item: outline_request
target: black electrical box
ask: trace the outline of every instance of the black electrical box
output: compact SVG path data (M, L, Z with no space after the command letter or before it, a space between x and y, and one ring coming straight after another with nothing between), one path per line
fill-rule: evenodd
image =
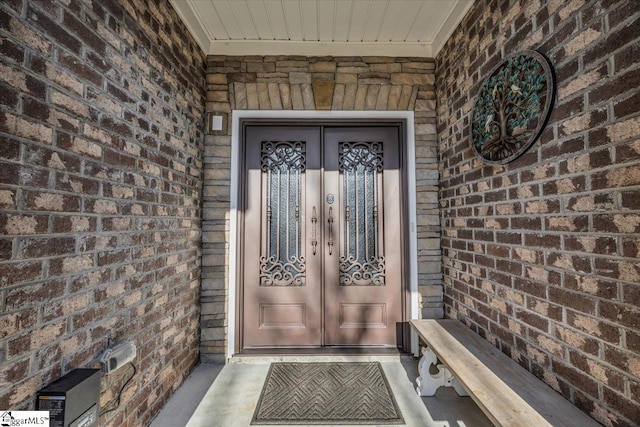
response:
M98 427L101 372L100 369L76 369L37 392L36 410L50 411L50 427Z

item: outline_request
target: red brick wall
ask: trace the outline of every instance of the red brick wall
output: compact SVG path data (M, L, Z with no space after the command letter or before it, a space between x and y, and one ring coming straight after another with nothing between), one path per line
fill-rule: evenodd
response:
M632 425L640 420L640 148L640 10L636 0L564 0L540 1L478 0L436 58L440 171L441 177L440 200L442 212L446 316L460 319L606 426ZM548 124L539 141L522 157L504 166L487 166L475 158L470 145L471 112L481 83L503 58L522 49L536 49L551 59L557 75L557 100Z
M139 348L135 362L138 372L124 393L121 407L103 417L100 425L146 425L194 366L198 357L200 242L205 58L167 1L143 0L58 1L6 0L0 4L0 247L0 409L33 409L35 391L74 368L92 366L109 344L131 339ZM102 380L102 405L106 407L133 370L128 366Z

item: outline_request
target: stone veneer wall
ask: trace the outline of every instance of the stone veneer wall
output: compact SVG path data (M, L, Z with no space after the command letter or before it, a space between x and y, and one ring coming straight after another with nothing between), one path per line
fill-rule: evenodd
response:
M0 268L0 409L34 409L36 391L73 369L93 366L104 349L123 339L137 344L136 373L124 392L120 407L100 418L100 425L145 426L198 362L202 163L205 83L205 57L167 1L148 0L94 1L3 0L0 4ZM102 379L101 408L109 409L120 388L133 372L129 365Z
M437 57L438 132L446 315L463 321L601 423L611 426L636 425L640 418L640 190L640 11L637 1L581 0L478 0ZM522 157L504 166L487 166L475 158L469 142L471 111L481 83L505 56L522 49L536 49L550 58L558 77L557 100L549 122L539 141Z
M207 60L207 112L229 113L233 110L349 110L354 111L377 110L409 110L415 112L419 283L422 296L422 317L442 317L442 303L440 233L437 199L438 175L436 153L434 63L433 59L415 58L366 57L317 57L261 56L241 57L209 56ZM201 352L203 361L224 361L227 347L228 295L236 289L229 289L229 227L231 126L221 136L207 135L205 139L205 173L203 217L203 256Z

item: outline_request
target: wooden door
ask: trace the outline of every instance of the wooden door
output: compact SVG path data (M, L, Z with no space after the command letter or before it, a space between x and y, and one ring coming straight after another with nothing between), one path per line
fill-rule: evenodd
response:
M398 128L394 126L365 127L357 126L280 126L257 125L245 127L242 290L243 299L241 306L243 348L346 346L395 346L400 344L401 336L399 325L402 321L402 236L400 152Z

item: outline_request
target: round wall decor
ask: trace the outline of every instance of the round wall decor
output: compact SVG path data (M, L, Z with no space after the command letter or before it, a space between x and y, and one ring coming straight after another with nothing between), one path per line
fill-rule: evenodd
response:
M488 164L503 164L514 160L525 152L539 137L549 117L553 101L555 86L554 76L549 61L537 51L525 50L509 57L496 67L482 85L472 113L472 147L478 157Z

